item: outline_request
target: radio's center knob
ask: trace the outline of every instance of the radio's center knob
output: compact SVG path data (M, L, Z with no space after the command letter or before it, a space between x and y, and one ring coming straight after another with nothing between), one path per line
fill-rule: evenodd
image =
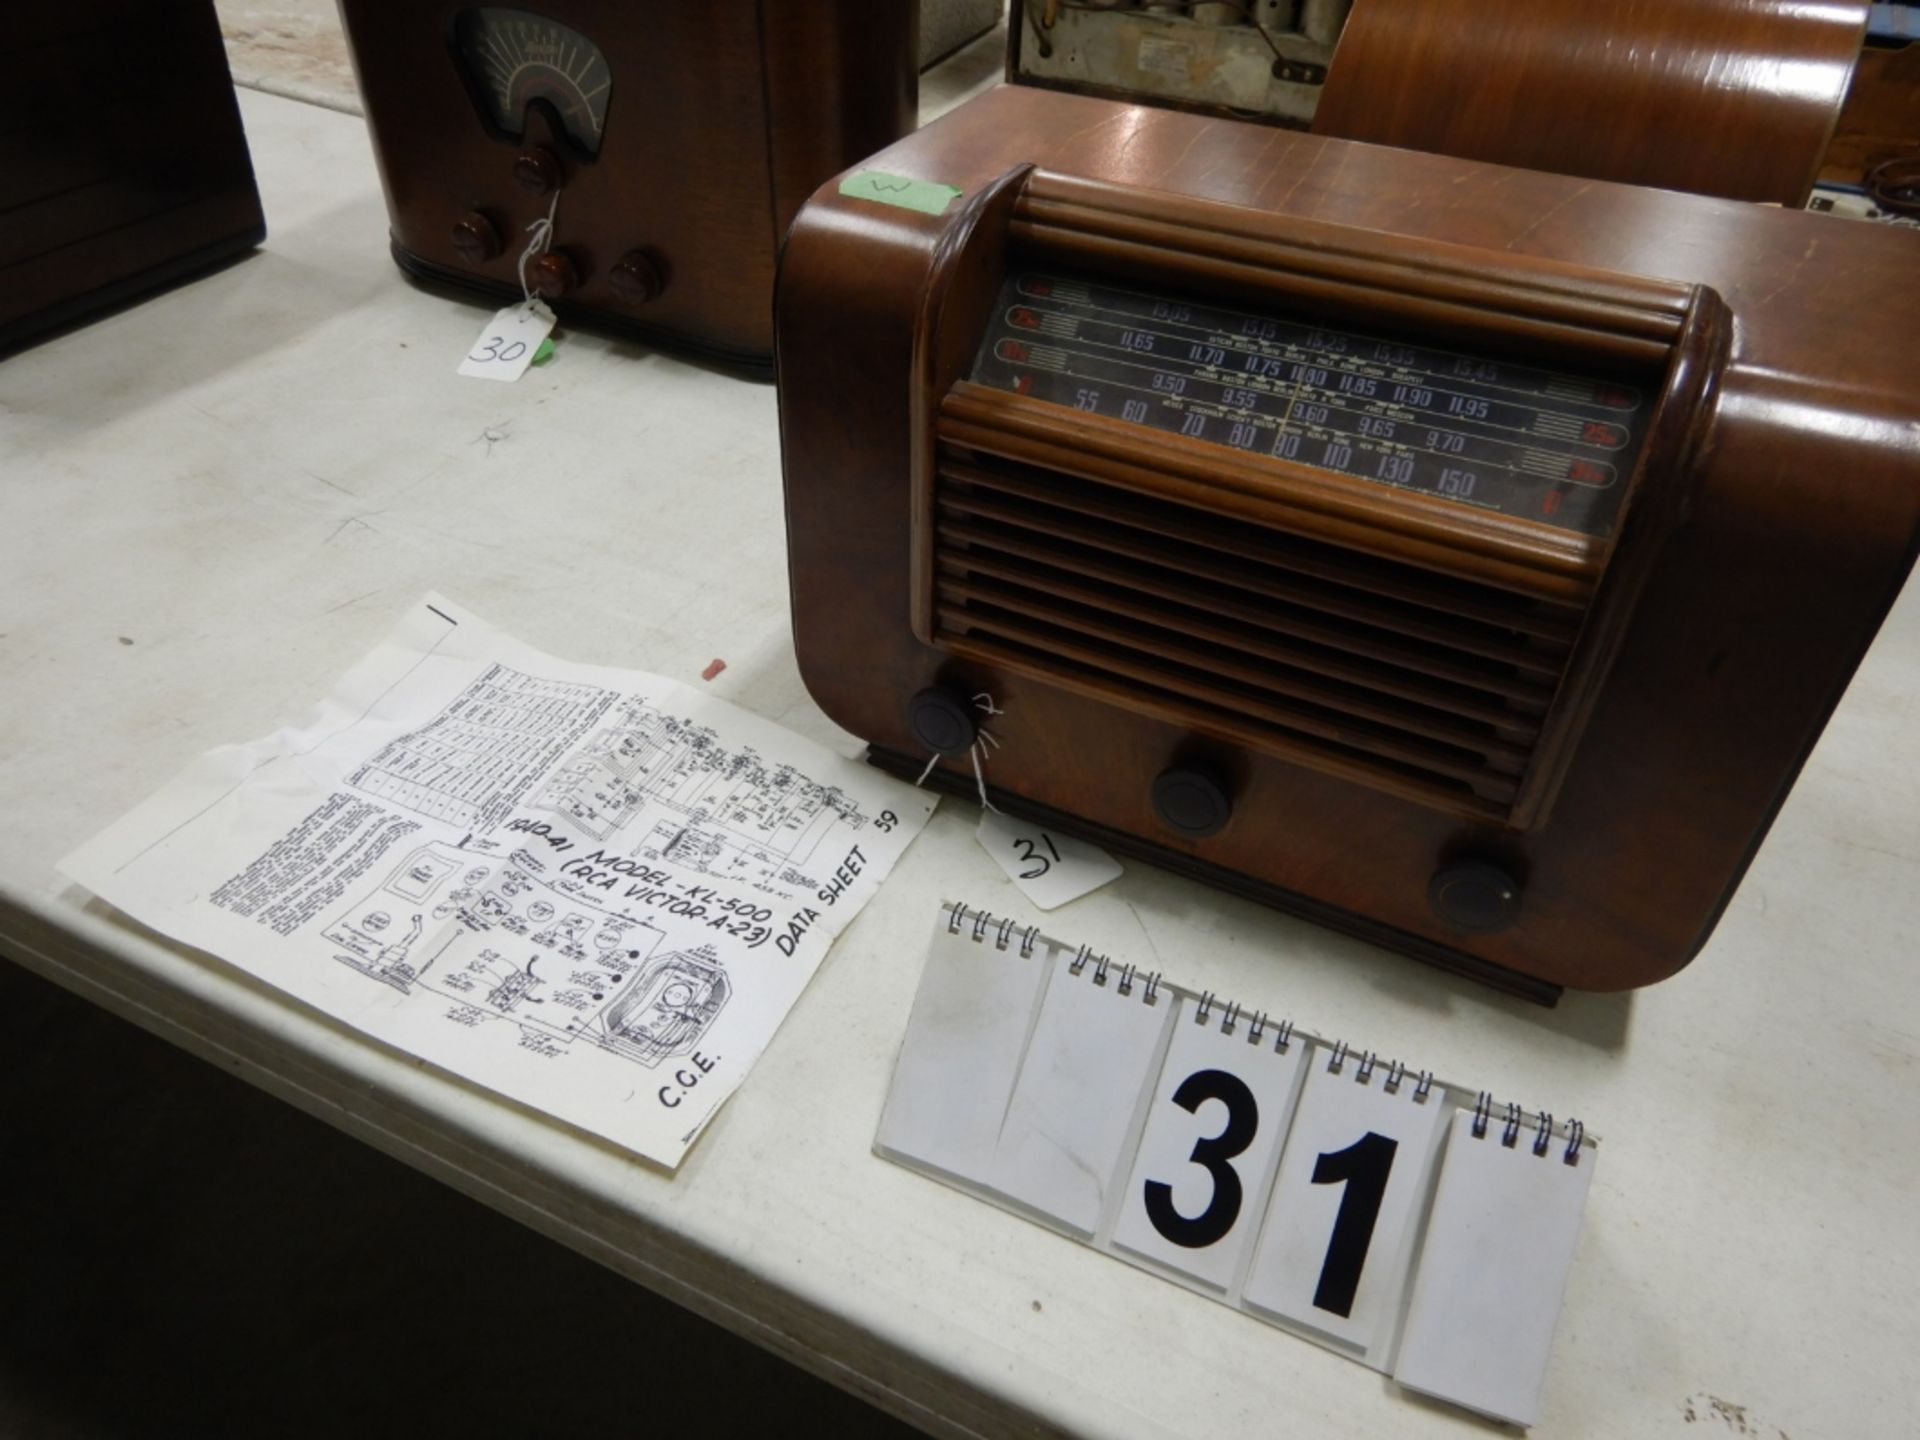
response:
M456 221L451 230L451 244L456 253L470 263L479 264L492 260L500 254L502 247L501 236L489 217L475 210Z
M1471 860L1443 864L1434 874L1428 888L1429 903L1438 917L1456 928L1470 933L1489 934L1505 930L1515 921L1521 907L1522 887L1505 869L1485 861Z
M978 732L973 710L966 698L944 687L934 686L922 690L913 696L908 705L909 725L916 739L930 751L943 756L962 755L974 745Z
M1232 814L1231 801L1222 778L1208 767L1181 764L1165 771L1152 782L1152 802L1156 814L1168 827L1189 838L1209 838L1225 827Z
M635 249L622 256L609 273L609 284L617 296L632 303L643 304L653 300L664 290L665 280L661 265L655 257L643 250Z
M528 285L537 295L549 300L561 298L573 290L578 282L576 270L568 256L562 252L549 250L534 258L528 266Z
M558 158L549 150L541 146L529 146L516 155L513 166L514 177L522 188L532 193L543 193L559 186L564 176Z

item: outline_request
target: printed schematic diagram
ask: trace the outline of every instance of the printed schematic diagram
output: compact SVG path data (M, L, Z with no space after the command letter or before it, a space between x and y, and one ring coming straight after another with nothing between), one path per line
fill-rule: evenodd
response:
M530 806L559 814L598 841L653 819L630 853L642 859L667 861L685 869L787 895L817 887L804 869L829 833L842 824L856 831L870 822L860 806L839 788L819 783L789 764L766 762L752 747L726 748L713 730L634 699L622 706L616 724L597 733L551 777Z
M616 693L595 686L547 679L494 663L427 724L388 743L347 778L356 789L408 810L469 830L489 830L503 821L538 777L597 723L614 701Z
M522 865L435 844L419 847L321 933L336 947L335 960L406 995L424 990L460 1004L464 1025L488 1018L507 1020L541 1036L552 1054L582 1040L647 1068L693 1051L727 1002L732 989L716 951L704 945L654 955L665 936L656 926L577 895L563 895Z

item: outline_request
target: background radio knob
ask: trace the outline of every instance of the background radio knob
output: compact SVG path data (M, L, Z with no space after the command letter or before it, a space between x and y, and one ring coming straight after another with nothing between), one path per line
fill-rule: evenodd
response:
M550 150L540 146L530 146L517 154L514 160L513 173L520 186L531 193L543 193L559 186L563 178L560 162Z
M538 295L549 300L561 298L573 290L578 282L578 276L570 259L562 252L549 250L534 258L527 267L528 286Z
M469 263L480 264L496 258L501 252L502 244L499 232L491 220L481 212L473 211L456 221L451 230L451 244L456 253Z
M1152 802L1156 814L1168 827L1189 838L1205 838L1220 832L1231 818L1232 806L1223 779L1210 768L1181 764L1165 771L1152 782Z
M974 745L978 734L972 706L966 698L944 687L934 686L922 690L913 696L908 705L908 720L915 738L929 750L943 756L962 755Z
M1491 934L1510 928L1521 908L1522 887L1507 870L1485 861L1467 860L1442 865L1429 882L1428 899L1437 917L1458 929L1475 934Z
M643 250L634 249L622 256L609 273L609 285L617 295L628 302L643 304L654 300L664 288L665 281L661 266L655 257Z

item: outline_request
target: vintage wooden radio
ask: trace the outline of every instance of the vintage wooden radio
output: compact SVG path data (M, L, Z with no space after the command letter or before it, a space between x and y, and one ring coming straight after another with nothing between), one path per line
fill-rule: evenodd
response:
M17 7L7 17L0 72L9 107L0 151L0 352L221 263L256 246L265 237L264 221L212 0L74 0L64 5Z
M1009 80L1305 128L1328 135L1563 173L1795 205L1804 204L1833 132L1868 23L1867 0L1659 0L1193 0L1128 0L1100 5L1014 0L1008 55Z
M1912 235L1748 204L1521 171L1012 86L987 94L866 164L961 194L938 216L822 190L801 213L786 247L778 295L780 398L797 655L813 697L887 769L973 792L976 762L997 805L1542 1000L1567 987L1622 990L1671 975L1703 945L1910 568L1920 530L1920 388L1908 360L1920 317Z
M503 299L521 295L520 264L530 223L552 214L552 246L528 265L525 279L562 316L750 367L770 364L772 287L777 246L799 205L819 182L912 128L917 100L917 8L862 0L768 0L742 5L683 0L531 0L524 6L437 0L340 0L390 211L393 254L409 276Z

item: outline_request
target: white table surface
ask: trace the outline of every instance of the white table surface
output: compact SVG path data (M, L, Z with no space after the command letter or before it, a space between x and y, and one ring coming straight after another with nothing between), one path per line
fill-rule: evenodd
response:
M807 734L848 746L808 701L790 654L774 391L585 333L565 334L555 361L511 388L454 376L485 311L412 291L392 266L371 154L358 119L249 93L242 97L272 231L263 251L232 268L0 363L0 951L934 1432L1133 1436L1470 1436L1493 1427L1399 1393L1374 1373L875 1158L868 1151L939 899L1030 914L971 836L975 807L950 800L828 960L747 1082L673 1178L349 1032L223 964L146 933L58 879L53 864L207 747L261 735L310 704L423 592L436 587L532 644L580 660L644 668L689 681L724 657L714 691ZM1047 928L1350 1041L1585 1121L1605 1139L1550 1378L1542 1436L1903 1436L1918 1433L1920 973L1920 596L1909 586L1705 954L1674 980L1632 996L1572 996L1543 1011L1137 864L1109 888L1047 918Z

